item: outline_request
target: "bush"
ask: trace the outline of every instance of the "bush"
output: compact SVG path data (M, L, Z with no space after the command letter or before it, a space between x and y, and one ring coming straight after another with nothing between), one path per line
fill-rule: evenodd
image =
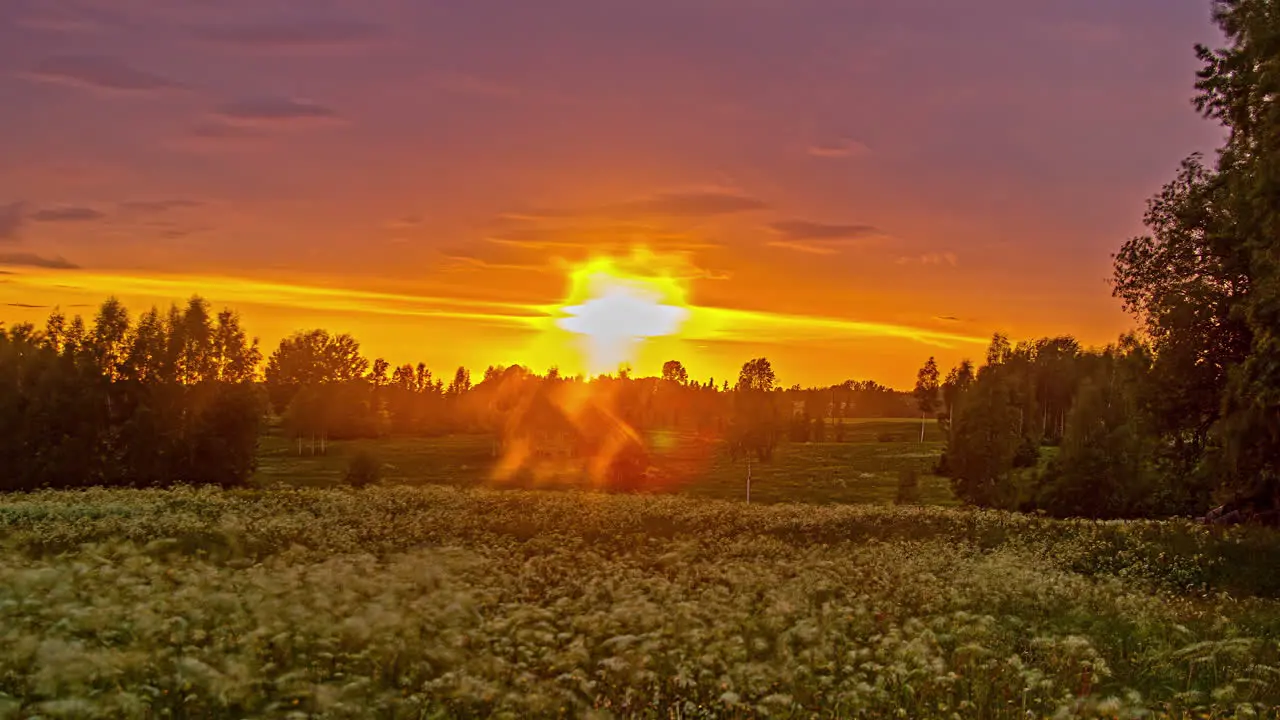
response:
M649 455L639 443L629 443L611 459L607 467L604 488L613 492L637 492L647 489L649 462Z
M381 480L382 463L371 452L362 450L355 454L348 463L344 482L353 487L360 488L376 484Z
M904 469L899 471L897 490L897 494L895 500L895 504L914 504L919 502L920 498L920 491L917 471L913 469Z
M1035 467L1039 464L1040 447L1039 443L1031 437L1024 437L1018 447L1013 458L1013 468L1030 468Z
M939 458L933 469L933 474L942 477L950 477L950 464L948 458L948 454L945 449L939 457Z

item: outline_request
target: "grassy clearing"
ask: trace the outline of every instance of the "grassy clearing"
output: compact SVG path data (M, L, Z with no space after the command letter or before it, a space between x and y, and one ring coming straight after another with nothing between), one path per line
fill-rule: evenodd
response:
M752 465L752 498L753 502L862 503L893 503L900 470L911 469L919 473L924 504L956 504L946 479L930 475L944 444L936 423L928 423L925 443L919 442L919 420L846 420L844 442L782 444L772 463ZM385 463L384 475L389 482L400 484L440 484L461 487L490 486L494 461L492 439L479 435L459 435L431 438L400 438L331 443L325 455L298 455L297 444L275 435L263 438L256 481L266 486L276 483L323 487L341 483L348 459L361 450L371 451ZM706 498L743 499L745 492L746 464L732 461L719 443L677 433L654 433L649 439L659 490ZM585 480L574 473L536 479L527 473L504 482L505 488L582 488Z
M53 717L887 717L935 718L1134 717L1148 709L1170 717L1256 717L1280 705L1280 602L1272 569L1280 565L1280 538L1261 530L1214 531L1185 523L1090 523L938 508L757 506L676 497L377 487L366 490L48 492L0 499L0 715Z

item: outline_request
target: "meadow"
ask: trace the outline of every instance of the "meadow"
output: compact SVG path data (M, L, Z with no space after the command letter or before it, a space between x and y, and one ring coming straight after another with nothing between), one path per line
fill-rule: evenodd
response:
M392 486L223 491L214 489L49 491L0 497L0 717L387 717L805 717L1015 718L1038 717L1272 717L1280 703L1280 538L1263 529L1214 529L1186 522L1084 522L951 508L854 505L747 504L676 496Z
M834 441L835 430L828 430L829 442L782 443L771 463L752 463L752 502L861 503L893 503L901 470L917 472L922 503L941 505L957 504L946 479L931 475L945 443L937 422L927 423L924 442L920 442L920 421L915 419L845 419L841 442ZM279 484L323 487L341 484L350 458L363 449L383 463L383 478L395 484L438 484L459 487L495 486L526 489L574 489L591 482L579 474L541 479L522 473L497 484L491 481L495 463L492 440L487 435L449 435L440 437L371 439L328 443L323 454L310 454L309 443L300 455L296 443L272 431L261 440L256 484L267 487ZM731 459L720 442L682 433L656 432L648 438L655 479L653 490L696 497L731 500L745 499L746 461Z

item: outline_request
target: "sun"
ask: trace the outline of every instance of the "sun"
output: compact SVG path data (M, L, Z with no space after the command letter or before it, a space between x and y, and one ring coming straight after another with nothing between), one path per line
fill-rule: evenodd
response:
M684 281L670 270L672 262L647 250L637 250L626 258L603 257L592 258L572 268L569 273L570 286L568 296L559 310L556 326L583 338L590 372L596 373L611 371L632 360L639 346L645 339L676 334L690 314Z

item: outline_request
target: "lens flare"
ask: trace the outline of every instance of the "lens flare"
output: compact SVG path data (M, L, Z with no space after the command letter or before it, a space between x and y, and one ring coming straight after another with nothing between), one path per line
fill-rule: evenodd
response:
M559 328L583 337L589 370L593 373L610 371L631 360L639 344L645 339L676 334L690 314L682 281L670 273L663 273L664 260L648 251L636 251L628 258L595 258L572 270L569 297L561 308L556 324Z

